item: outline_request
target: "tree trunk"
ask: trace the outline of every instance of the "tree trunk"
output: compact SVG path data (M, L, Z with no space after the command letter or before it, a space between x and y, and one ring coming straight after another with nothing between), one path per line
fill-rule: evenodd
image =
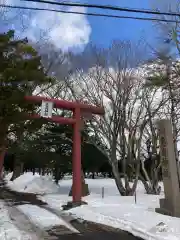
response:
M6 152L7 144L7 134L8 126L5 124L1 122L0 125L0 178L2 178L2 171L4 163L4 157Z
M12 181L21 175L22 167L22 163L17 163L15 160L15 163L12 177L11 177L10 181Z
M36 169L34 168L32 169L33 175L35 175Z
M21 170L20 174L23 174L24 172L24 163L22 161L20 164L21 167L20 172Z
M119 173L118 166L114 166L116 165L113 163L112 164L112 171L114 176L115 182L119 192L122 196L125 196L126 194L125 188L124 187Z
M4 163L5 151L5 147L2 147L0 151L0 179L4 178L3 177L3 167Z
M149 194L155 195L159 195L161 191L161 187L157 184L151 184L144 179L143 176L140 175L139 177L145 188L146 193Z
M54 174L55 182L57 185L60 179L60 169L56 166L54 170Z
M45 167L43 167L42 170L42 176L46 175L45 174Z
M161 188L158 184L158 168L155 163L154 165L153 163L154 159L152 159L151 174L151 178L149 177L144 165L144 163L145 162L141 161L142 170L144 174L145 178L145 180L141 174L140 179L141 180L145 188L147 194L151 194L158 195L160 194Z

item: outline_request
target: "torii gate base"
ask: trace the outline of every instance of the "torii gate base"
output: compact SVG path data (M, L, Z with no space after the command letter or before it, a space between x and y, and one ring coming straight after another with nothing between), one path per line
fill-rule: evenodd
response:
M88 184L85 183L85 177L82 169L81 172L81 188L82 186L81 191L82 189L81 195L82 197L86 196L90 194L89 191ZM69 196L72 196L72 187L69 193Z
M87 202L81 200L80 202L72 202L74 201L67 202L67 204L66 205L62 205L62 209L66 211L67 210L77 207L83 205L87 205Z
M85 183L85 179L84 174L82 169L81 172L81 196L84 197L89 195L90 194L89 191L88 184ZM70 208L76 207L83 204L87 204L86 202L82 201L78 203L79 202L75 202L71 201L72 202L68 202L67 205L63 205L62 208L65 210L72 209ZM69 196L74 196L72 195L73 193L73 187L72 185L70 192L69 191Z
M61 124L69 124L73 125L73 145L72 164L73 174L72 195L72 203L68 203L68 205L75 206L73 207L78 206L84 203L81 199L82 197L82 191L81 170L81 117L83 112L89 113L92 114L103 115L105 110L101 107L97 107L86 104L85 104L78 102L72 102L68 101L42 97L38 96L26 96L25 99L26 101L34 103L40 103L43 101L49 102L53 102L55 108L69 110L73 111L73 118L67 118L55 116L50 117L52 118L47 118L47 120L53 122ZM32 115L34 116L30 116L30 118L36 119L42 117L38 115Z

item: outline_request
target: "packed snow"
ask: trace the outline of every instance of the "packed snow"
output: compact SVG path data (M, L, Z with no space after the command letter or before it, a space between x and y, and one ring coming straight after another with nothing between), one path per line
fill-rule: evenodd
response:
M30 235L28 235L24 232L19 230L14 224L12 220L10 215L9 214L8 209L2 201L0 201L0 239L3 240L11 240L9 239L24 240L22 239L30 240L32 239ZM16 235L16 239L15 237Z
M60 225L64 225L64 221L58 217L54 214L50 212L45 209L41 208L41 207L29 204L25 204L23 205L19 205L18 208L21 211L29 218L31 222L32 222L40 228L44 228L49 229L53 226Z
M136 203L134 196L123 197L119 195L113 179L86 179L90 190L90 196L85 197L83 200L87 202L88 204L66 211L67 214L70 214L77 218L83 219L108 225L128 231L135 235L147 240L176 240L180 239L180 219L178 218L162 215L155 212L155 208L159 206L159 199L164 197L163 191L160 196L148 195L145 193L144 188L140 182L136 192ZM25 173L13 182L11 183L8 181L9 186L19 191L28 191L37 193L40 188L39 194L45 194L40 196L39 196L42 200L48 203L51 208L60 210L63 204L72 199L68 195L73 181L70 179L61 180L58 187L54 182L51 177L47 176L42 177L37 174L33 176L32 173ZM36 214L40 216L41 214L38 209L34 213L34 220ZM104 198L102 192L103 188L104 190ZM31 216L33 212L29 209ZM50 185L52 189L48 189ZM28 214L26 209L26 214Z

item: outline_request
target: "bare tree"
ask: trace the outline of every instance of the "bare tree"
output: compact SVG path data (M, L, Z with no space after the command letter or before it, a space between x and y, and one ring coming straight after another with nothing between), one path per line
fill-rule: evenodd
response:
M161 118L165 115L163 113L162 115L162 110L169 100L163 96L160 92L159 89L150 88L150 89L146 91L146 97L144 98L144 102L146 110L148 121L144 129L141 151L143 157L141 157L141 165L142 175L140 175L140 178L145 187L146 192L149 194L159 194L161 189L159 185L160 176L161 168L161 164L159 156L158 139L158 135L156 127L156 120ZM149 162L149 167L148 171L145 165L145 161Z
M96 64L88 72L78 69L74 75L66 83L68 88L71 92L72 97L76 99L82 99L94 105L104 105L106 113L103 118L95 117L90 121L89 125L91 132L104 147L101 151L106 154L112 167L112 169L117 187L121 195L132 195L136 189L139 177L141 162L141 148L144 131L150 117L154 117L160 106L152 109L151 116L149 116L149 111L146 100L148 89L143 87L144 85L144 80L142 72L137 67L138 63L137 58L132 45L128 42L116 42L107 50L95 50ZM130 186L130 179L128 175L129 168L134 176L134 181L132 186ZM121 167L121 174L119 171L119 164ZM124 177L124 180L120 177Z
M161 52L157 54L157 58L155 62L154 60L153 67L153 69L151 64L151 69L149 73L150 73L148 78L149 80L150 86L160 90L161 94L163 94L164 99L166 99L166 105L164 106L163 113L163 115L161 111L161 116L168 118L170 118L172 122L173 131L174 143L176 158L179 177L180 180L180 172L179 159L178 153L177 144L179 140L179 125L179 118L180 104L179 91L180 81L179 83L180 77L180 64L178 60L174 60L169 56L162 52Z
M157 21L155 24L155 28L159 30L159 36L161 40L160 42L160 46L158 47L170 47L171 49L175 47L177 50L179 55L180 53L180 26L179 22L180 18L179 16L166 16L160 15L159 18L169 20L173 20L176 22L174 23L168 22L164 23ZM178 1L174 0L163 0L165 1L150 0L150 3L153 9L157 10L172 13L170 12L175 12L180 13L180 4ZM161 43L163 43L164 41L164 44Z

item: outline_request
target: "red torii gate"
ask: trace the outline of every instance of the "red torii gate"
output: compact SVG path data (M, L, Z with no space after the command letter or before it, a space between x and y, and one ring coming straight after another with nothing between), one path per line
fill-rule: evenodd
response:
M47 118L47 120L60 124L69 124L73 125L73 151L72 160L73 178L72 191L73 203L78 204L82 203L81 202L82 193L81 178L81 120L81 116L85 113L101 115L104 115L104 108L102 107L97 107L79 102L74 102L43 97L37 96L26 96L24 100L29 102L36 103L41 103L42 101L51 102L53 103L53 107L61 109L69 110L73 111L73 118L68 118L56 116L53 116L49 118ZM37 114L35 114L29 117L36 119L41 118L41 116Z

